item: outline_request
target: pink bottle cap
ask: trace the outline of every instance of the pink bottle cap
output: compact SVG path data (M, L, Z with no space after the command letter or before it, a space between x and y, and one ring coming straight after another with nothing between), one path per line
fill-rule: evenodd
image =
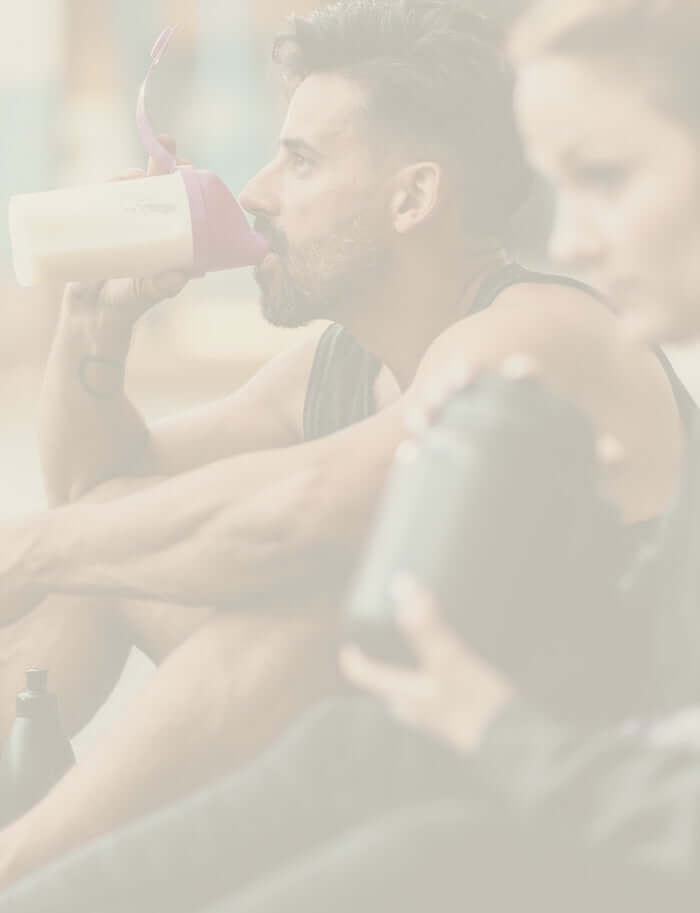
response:
M160 143L151 127L145 108L145 94L150 75L165 51L176 27L167 27L158 37L151 52L151 64L139 91L136 115L137 125L145 150L163 172L170 173L180 170L189 200L193 240L193 273L200 276L208 272L255 265L260 262L269 250L266 239L252 230L244 213L236 199L222 180L210 171L195 169L190 166L178 166L175 156Z

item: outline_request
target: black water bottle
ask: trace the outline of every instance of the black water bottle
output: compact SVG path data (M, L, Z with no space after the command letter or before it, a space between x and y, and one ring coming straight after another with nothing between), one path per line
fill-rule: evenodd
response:
M75 762L73 750L61 724L56 695L47 691L47 670L31 669L26 672L26 689L18 693L16 699L16 718L11 728L0 758L0 826L4 826L27 811L41 799Z
M450 623L484 658L506 673L520 692L555 711L611 710L617 694L623 703L640 689L636 666L622 698L621 648L627 660L634 647L629 621L617 599L625 542L615 510L599 495L594 431L583 415L534 379L516 380L488 374L450 399L419 441L401 447L350 595L346 615L346 638L381 660L406 664L416 662L396 626L390 586L397 573L407 572L432 591Z

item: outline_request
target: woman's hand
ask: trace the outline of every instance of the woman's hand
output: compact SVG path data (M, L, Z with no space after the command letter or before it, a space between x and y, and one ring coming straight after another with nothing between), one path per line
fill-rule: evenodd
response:
M375 661L353 646L343 647L340 658L341 668L351 683L383 700L394 715L406 724L428 731L461 752L468 753L476 749L487 725L511 699L514 692L507 680L472 651L455 632L445 624L430 594L409 578L401 576L394 585L397 623L420 663L417 669L397 668Z
M461 752L470 752L476 748L488 723L513 697L514 691L507 679L475 653L443 620L432 596L412 580L402 577L395 585L396 616L398 625L419 661L418 670L392 667L371 659L354 646L347 646L341 652L341 669L352 683L384 700L393 714L406 723L431 732ZM406 421L409 433L416 438L429 426L449 398L475 381L485 369L480 365L457 361L427 385ZM624 466L625 454L619 442L609 435L601 435L597 441L597 457L603 476L607 477ZM528 354L518 353L507 357L497 370L512 381L540 379L539 366Z

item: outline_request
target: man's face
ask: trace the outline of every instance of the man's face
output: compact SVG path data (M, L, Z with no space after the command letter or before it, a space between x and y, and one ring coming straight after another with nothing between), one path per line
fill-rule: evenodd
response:
M276 157L251 180L241 194L241 204L256 217L256 229L268 239L271 251L256 270L256 279L261 289L263 314L271 323L282 326L301 326L318 317L342 320L378 287L389 268L391 257L391 233L384 171L371 152L369 123L361 87L336 74L312 74L299 85L292 98L283 127Z

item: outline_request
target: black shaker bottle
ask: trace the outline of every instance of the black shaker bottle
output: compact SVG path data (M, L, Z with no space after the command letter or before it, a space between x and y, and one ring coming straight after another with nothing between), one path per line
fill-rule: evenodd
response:
M390 590L397 572L407 572L432 591L449 622L483 657L506 673L520 693L557 713L606 715L635 701L648 654L643 630L636 645L630 624L626 608L618 598L626 542L615 509L600 495L594 431L581 413L533 379L515 380L487 373L452 398L418 441L401 446L347 604L345 637L379 659L406 664L415 661L396 627Z

